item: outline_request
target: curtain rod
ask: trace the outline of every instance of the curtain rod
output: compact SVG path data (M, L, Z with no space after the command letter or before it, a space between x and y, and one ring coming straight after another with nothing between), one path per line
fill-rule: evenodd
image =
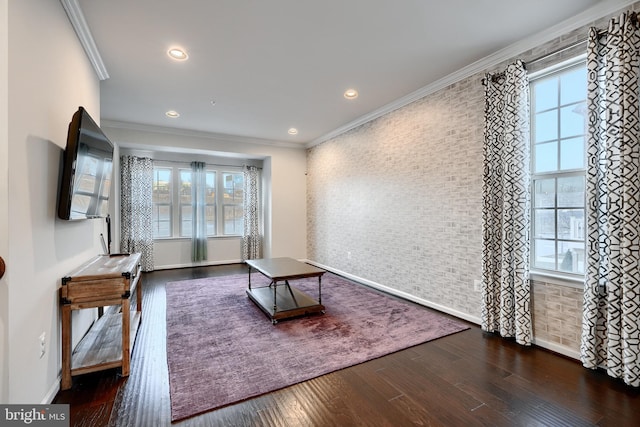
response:
M588 36L587 36L573 43L566 46L553 51L531 60L526 62L527 65L535 63L556 55L585 43L588 41ZM639 21L638 16L636 12L630 12L629 18L636 28L639 26ZM598 36L603 36L608 33L608 29L596 29Z
M581 45L582 44L586 44L588 40L588 37L584 37L577 41L568 45L555 50L533 59L528 61L524 61L525 67L532 64L539 62ZM631 12L630 18L637 28L640 24L638 16L635 12ZM608 33L608 29L597 29L598 36L603 36ZM494 81L505 73L503 72L491 74L492 81ZM482 84L486 86L486 78L482 78Z
M247 164L239 165L223 164L209 163L205 162L205 165L209 166L224 167L229 167L242 168L245 166L255 166L253 165L245 165ZM187 165L191 163L191 161L186 161L168 160L156 159L152 159L152 161L155 161L163 163L173 163ZM262 167L256 166L258 169L262 170Z
M539 62L548 58L559 54L566 51L577 47L583 44L587 44L588 38L585 37L577 41L566 46L553 51L526 62L524 63L527 65L533 64Z
M576 47L587 43L589 37L585 37L580 39L575 42L561 48L555 50L533 59L525 62L526 65L528 65L536 63ZM608 33L608 29L598 29L597 32L599 36L603 36ZM637 18L632 18L637 26Z

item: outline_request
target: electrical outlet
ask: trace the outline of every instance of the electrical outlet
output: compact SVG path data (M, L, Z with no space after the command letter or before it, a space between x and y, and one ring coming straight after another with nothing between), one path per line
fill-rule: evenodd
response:
M474 280L474 291L479 292L481 292L481 280Z
M42 358L45 354L46 344L46 332L41 332L43 333L39 336L40 356L38 357Z
M347 253L347 259L350 260L351 258L351 253L349 250Z

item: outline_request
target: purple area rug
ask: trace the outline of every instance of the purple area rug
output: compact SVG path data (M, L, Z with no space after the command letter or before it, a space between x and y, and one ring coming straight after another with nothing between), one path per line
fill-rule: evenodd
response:
M326 314L285 320L273 325L266 315L246 296L247 274L173 282L166 284L167 316L167 355L170 385L172 422L282 388L428 341L467 329L466 325L425 308L378 293L327 272L322 279L322 302L326 308ZM292 285L317 299L317 278L292 281ZM252 284L268 284L260 273L253 273Z

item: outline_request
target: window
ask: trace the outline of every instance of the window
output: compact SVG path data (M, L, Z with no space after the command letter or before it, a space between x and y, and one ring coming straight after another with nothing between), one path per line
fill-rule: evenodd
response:
M192 198L191 194L192 172L188 164L172 164L157 161L154 167L153 200L153 212L154 238L190 238L192 234ZM206 227L208 236L234 236L243 234L243 196L244 176L242 172L233 172L208 165L206 173ZM216 188L223 188L222 192L217 192Z
M578 275L584 274L585 268L585 181L586 149L586 85L587 75L584 61L573 66L531 78L531 133L532 155L532 269Z

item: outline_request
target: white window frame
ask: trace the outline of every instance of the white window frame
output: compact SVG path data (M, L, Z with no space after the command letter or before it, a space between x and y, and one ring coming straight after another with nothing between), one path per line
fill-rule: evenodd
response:
M571 239L558 239L557 211L563 208L557 204L557 182L558 178L577 176L584 176L586 185L586 169L587 165L586 152L587 137L585 133L584 168L580 169L562 170L536 173L534 169L535 161L535 119L533 85L531 84L537 80L581 66L586 67L586 55L582 55L533 73L529 74L532 101L530 117L531 131L531 188L531 237L530 242L531 268L530 275L531 279L580 288L584 285L584 274L578 273L565 272L558 269L549 270L535 267L535 214L536 210L535 203L535 182L539 179L556 179L556 201L553 208L548 208L553 210L556 223L555 230L556 235L553 240L557 246L558 242L571 241ZM581 207L584 211L585 225L586 227L586 199ZM586 253L586 229L583 233L585 251ZM560 134L558 134L558 141L560 141ZM586 187L585 189L585 200L586 198Z

